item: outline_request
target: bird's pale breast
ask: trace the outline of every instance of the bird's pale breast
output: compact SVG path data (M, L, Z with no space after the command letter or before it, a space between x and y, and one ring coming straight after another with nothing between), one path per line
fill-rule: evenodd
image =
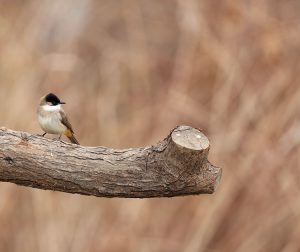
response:
M38 120L41 127L46 133L53 134L63 134L66 129L66 128L61 122L61 117L59 112L57 111L46 111L41 108L40 108L38 112Z

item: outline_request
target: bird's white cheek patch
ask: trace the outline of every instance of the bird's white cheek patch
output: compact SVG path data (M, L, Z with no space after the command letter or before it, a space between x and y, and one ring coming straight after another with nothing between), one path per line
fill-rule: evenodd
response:
M43 105L44 112L45 111L51 112L55 111L59 111L61 109L61 105L52 106L48 105Z

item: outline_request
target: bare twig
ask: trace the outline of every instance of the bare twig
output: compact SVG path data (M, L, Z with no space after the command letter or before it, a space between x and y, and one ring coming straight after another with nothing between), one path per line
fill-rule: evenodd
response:
M159 143L151 147L117 150L104 147L84 147L25 133L0 128L0 181L11 182L20 185L44 189L104 197L119 197L140 198L188 195L206 193L213 193L218 185L221 177L221 169L213 166L207 160L209 148L209 142L206 136L198 130L188 126L179 126L171 131L168 137Z

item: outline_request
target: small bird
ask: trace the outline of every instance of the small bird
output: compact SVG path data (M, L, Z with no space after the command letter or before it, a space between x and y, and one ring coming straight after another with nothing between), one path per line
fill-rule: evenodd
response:
M66 103L65 102L61 102L59 98L53 93L49 93L41 98L39 106L37 112L39 124L45 133L41 136L45 136L47 133L60 135L59 138L60 139L63 133L72 143L80 145L75 137L74 132L65 112L64 111L61 105Z

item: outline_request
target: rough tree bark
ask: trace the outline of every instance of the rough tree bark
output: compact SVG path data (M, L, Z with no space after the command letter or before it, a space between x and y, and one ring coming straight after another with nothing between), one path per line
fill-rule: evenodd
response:
M103 147L84 147L57 140L49 139L27 133L18 132L2 128L0 130L0 181L9 182L25 186L43 189L103 197L126 197L131 198L168 197L206 193L213 193L219 184L222 170L210 164L207 159L209 148L209 142L206 136L197 129L187 126L179 126L172 130L170 134L162 141L155 145L143 148L136 148L120 150Z

